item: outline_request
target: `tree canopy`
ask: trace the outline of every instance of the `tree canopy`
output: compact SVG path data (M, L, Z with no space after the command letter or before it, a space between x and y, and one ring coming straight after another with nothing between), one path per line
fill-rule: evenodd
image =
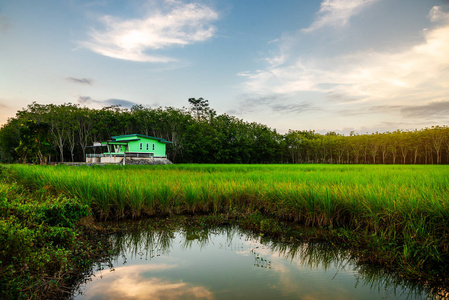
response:
M136 105L129 109L113 106L93 109L69 103L58 105L50 104L44 105L34 102L18 112L14 118L10 118L0 129L0 162L18 162L45 163L49 161L84 161L88 146L96 142L108 140L111 136L136 133L163 138L171 142L167 148L168 158L176 163L291 163L400 164L449 164L449 127L445 125L411 131L397 130L393 132L366 134L351 134L346 136L331 132L320 134L310 130L290 130L285 134L280 134L267 126L256 122L248 122L227 114L218 115L209 105L209 101L202 98L188 98L190 108L159 107L155 108Z

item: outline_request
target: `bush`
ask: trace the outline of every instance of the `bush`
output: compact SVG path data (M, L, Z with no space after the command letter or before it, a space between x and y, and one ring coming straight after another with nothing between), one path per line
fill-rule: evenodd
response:
M60 278L68 278L67 274L73 273L72 271L79 264L78 268L84 268L86 264L84 260L86 245L76 240L83 233L76 225L81 219L90 216L90 210L86 205L82 205L77 199L72 199L60 196L56 197L42 196L42 191L35 193L28 194L14 184L0 183L0 299L22 299L39 298L45 295L46 298L57 298L56 294L51 292L57 291L63 283Z

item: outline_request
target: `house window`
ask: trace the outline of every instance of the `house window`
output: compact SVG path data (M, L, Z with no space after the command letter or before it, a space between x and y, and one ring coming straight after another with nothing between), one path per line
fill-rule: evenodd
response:
M153 142L152 149L153 150L155 150L155 144Z
M143 143L140 143L140 150L144 149L143 148Z
M149 144L147 142L146 146L146 150L149 150Z

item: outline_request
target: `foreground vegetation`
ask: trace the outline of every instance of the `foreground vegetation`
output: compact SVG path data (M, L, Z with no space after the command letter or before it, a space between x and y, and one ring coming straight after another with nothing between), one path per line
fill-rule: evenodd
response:
M310 130L291 130L285 134L280 134L267 126L256 122L248 122L226 114L219 115L209 107L208 100L191 98L189 108L158 107L154 108L135 105L130 109L125 109L115 106L93 109L68 103L60 105L32 103L20 111L0 128L0 162L46 163L50 161L84 161L86 152L93 143L109 140L111 136L134 133L160 137L171 142L167 150L168 158L176 163L299 163L378 164L449 164L449 126L438 126L411 131L397 130L393 132L366 134L357 134L353 132L346 136L331 132L320 134Z
M92 224L90 208L74 198L67 198L62 195L55 195L44 189L32 191L24 191L23 186L12 183L7 183L2 180L0 184L0 299L60 299L70 295L72 285L100 258L108 255L109 243L106 239L98 235L99 229Z
M415 279L421 278L432 284L448 284L449 254L449 169L443 166L285 165L181 165L159 166L105 166L89 167L8 165L4 168L8 178L32 189L47 189L79 200L82 207L88 206L97 220L109 220L180 214L209 214L245 220L252 224L261 232L274 233L282 230L281 226L266 220L290 221L322 229L321 237L336 244L354 248L362 258L400 271L403 276Z

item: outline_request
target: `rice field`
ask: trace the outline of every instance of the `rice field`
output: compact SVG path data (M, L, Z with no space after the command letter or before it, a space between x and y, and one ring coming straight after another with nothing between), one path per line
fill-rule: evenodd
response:
M161 166L98 166L92 167L7 165L8 177L28 187L51 190L79 198L82 203L90 206L97 219L104 220L110 219L141 218L155 215L229 213L245 216L253 212L259 212L268 217L296 222L311 226L326 228L353 240L360 234L378 241L367 247L385 247L417 267L422 269L427 264L444 266L449 264L449 167L442 165L270 165L188 165Z
M30 186L51 189L78 197L83 203L88 205L103 219L133 217L140 217L141 215L221 212L236 209L262 209L266 214L298 221L310 225L326 226L341 225L353 222L366 224L373 230L380 230L385 223L390 225L419 218L446 221L449 215L449 168L445 166L413 166L321 165L182 165L160 166L106 166L90 167L9 165L8 168L15 179Z

